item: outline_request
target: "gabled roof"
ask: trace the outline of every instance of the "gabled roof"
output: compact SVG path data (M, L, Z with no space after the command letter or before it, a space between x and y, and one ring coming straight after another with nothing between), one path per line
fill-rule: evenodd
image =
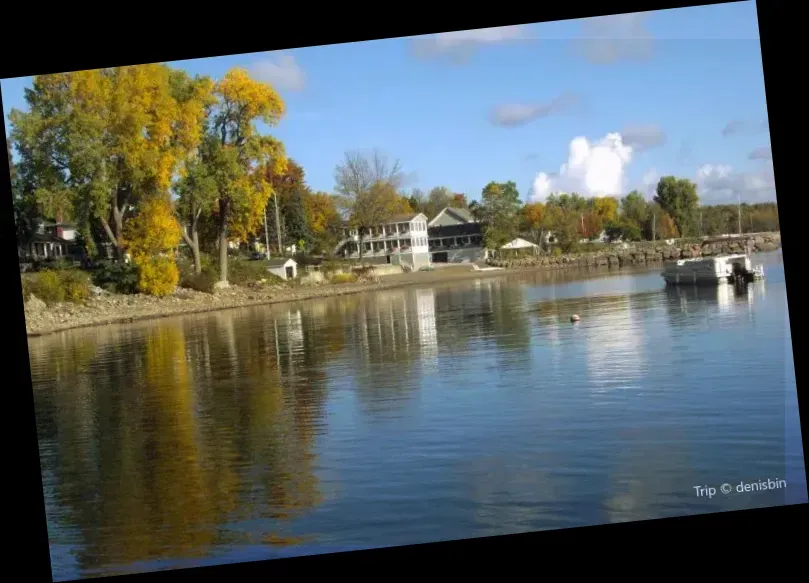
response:
M530 248L537 247L539 246L526 240L521 238L517 238L512 241L502 246L501 249L511 249Z
M468 209L452 207L444 207L434 218L429 221L428 226L433 226L440 217L444 215L449 215L461 223L473 223L477 222L474 218L472 214Z

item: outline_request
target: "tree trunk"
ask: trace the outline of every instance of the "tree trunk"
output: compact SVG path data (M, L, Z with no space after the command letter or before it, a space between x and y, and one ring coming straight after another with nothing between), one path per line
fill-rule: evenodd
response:
M359 233L358 238L358 261L360 264L362 263L364 247L363 242L363 235Z
M191 249L194 263L194 270L195 274L201 273L201 261L199 247L198 233L195 227L193 225L190 227L181 229L182 236L185 242L189 247ZM190 231L190 236L188 232L188 231Z
M197 230L195 229L192 234L192 243L191 247L193 256L195 273L200 274L202 270L201 264L201 260L199 246L199 239Z
M228 257L227 221L228 217L229 203L228 199L220 199L219 204L220 215L219 252L220 274L220 282L227 283L228 279L227 265Z

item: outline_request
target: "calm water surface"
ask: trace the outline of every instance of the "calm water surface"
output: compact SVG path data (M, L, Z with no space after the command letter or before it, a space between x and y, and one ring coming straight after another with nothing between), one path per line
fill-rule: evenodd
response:
M730 288L665 290L658 271L511 275L442 285L76 331L29 340L54 575L58 579L376 546L384 546L633 520L806 501L806 492L781 254L762 255L768 278L740 293ZM785 478L787 489L700 499L693 486ZM568 322L573 312L582 316L579 325Z

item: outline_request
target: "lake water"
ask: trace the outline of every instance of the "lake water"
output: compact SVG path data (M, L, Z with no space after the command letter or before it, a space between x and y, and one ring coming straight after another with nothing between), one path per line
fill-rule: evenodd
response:
M781 253L760 256L768 278L740 293L731 288L665 290L658 270L516 274L448 284L82 330L29 340L53 568L57 579L520 532L801 502L807 500ZM785 489L698 497L694 486L785 479Z

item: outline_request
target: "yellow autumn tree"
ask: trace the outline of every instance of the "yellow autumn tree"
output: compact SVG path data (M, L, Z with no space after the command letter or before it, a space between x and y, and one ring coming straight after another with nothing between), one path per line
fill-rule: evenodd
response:
M178 246L181 236L181 228L176 216L172 203L164 197L153 197L141 203L139 213L128 225L124 247L130 254L138 270L138 289L143 293L159 296L167 295L173 292L179 281L179 271L171 253Z
M218 235L220 282L226 285L228 280L227 263L229 241L243 241L260 228L267 202L273 195L271 175L286 171L287 160L282 143L270 136L259 134L255 124L262 122L270 126L276 125L286 110L282 99L270 85L253 80L244 69L232 69L214 87L215 105L211 107L207 125L207 133L203 140L193 167L192 177L197 185L205 185L205 191L211 193L204 198L218 223ZM182 189L180 202L184 208L189 208L188 199L201 191L191 187Z
M212 82L202 79L186 82L187 76L162 64L148 64L39 76L34 78L32 89L26 92L29 112L11 111L12 134L19 147L26 172L36 176L35 191L46 213L72 217L87 237L94 220L100 223L108 240L120 253L123 249L124 225L142 198L166 193L175 175L182 174L185 162L198 146L202 136L202 122L211 99Z

